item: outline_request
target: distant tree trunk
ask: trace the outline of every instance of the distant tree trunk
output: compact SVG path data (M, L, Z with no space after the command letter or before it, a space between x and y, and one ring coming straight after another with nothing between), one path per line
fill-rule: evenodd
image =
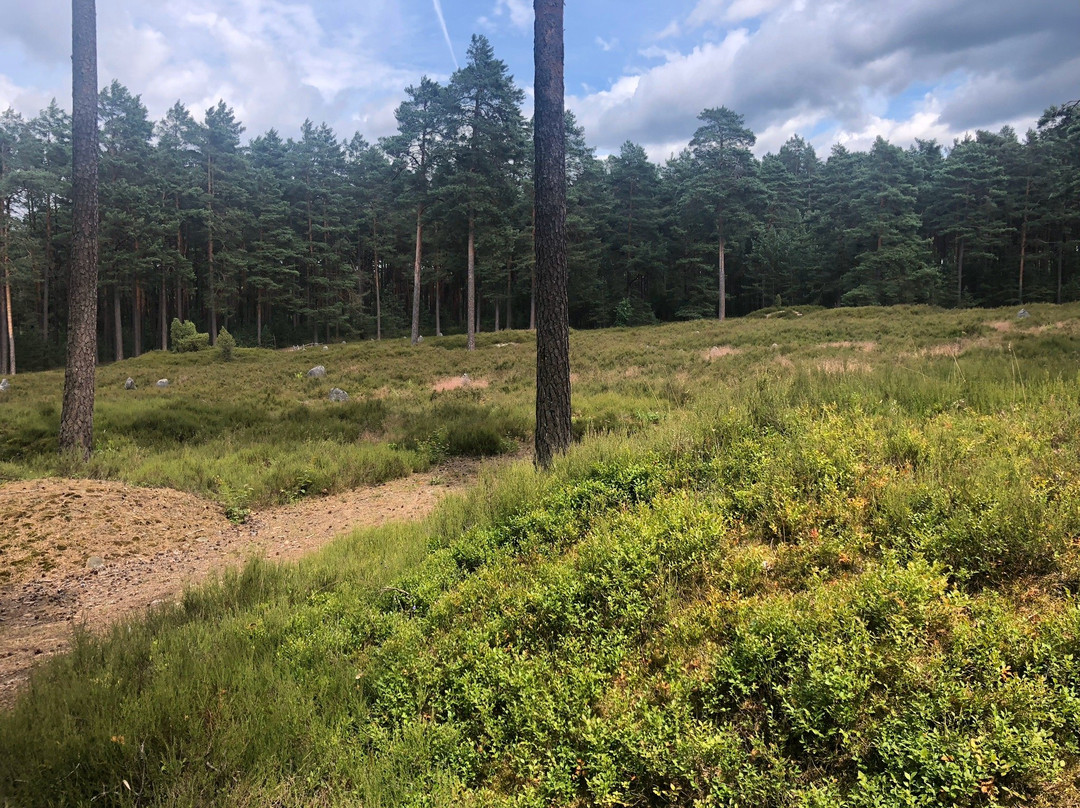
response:
M1019 304L1022 305L1024 296L1024 282L1026 251L1028 231L1028 201L1032 183L1030 177L1026 184L1025 196L1024 215L1021 231L1020 258L1018 291L1019 299Z
M1057 241L1057 305L1061 307L1062 301L1062 271L1065 265L1065 233L1063 230ZM12 360L12 366L14 366L14 360Z
M163 270L162 271L159 304L159 317L160 339L161 350L165 352L168 348L167 339L168 334L167 327L167 290L165 274Z
M4 298L5 322L4 324L8 354L7 361L8 373L16 375L15 343L13 329L13 314L11 288L9 269L10 265L8 261L4 262Z
M500 307L497 298L494 302L494 331L496 332L500 331Z
M475 225L474 216L470 213L468 223L467 289L467 350L471 351L475 350L476 344L477 316L475 280Z
M442 336L441 327L441 279L436 279L434 286L435 296L435 330L436 336L440 337Z
M511 267L508 262L506 309L505 327L507 331L512 330L512 285L513 275Z
M262 336L263 298L263 290L260 288L257 293L256 312L257 338L257 346L262 348Z
M422 245L422 239L423 227L422 218L424 207L422 204L418 206L417 215L415 253L413 280L412 321L411 344L417 345L420 335L420 316Z
M139 357L142 353L142 330L143 298L142 287L137 280L134 285L133 318L133 357Z
M8 351L7 342L8 338L6 325L7 319L7 314L6 295L0 290L0 375L8 375Z
M965 242L963 236L958 240L957 249L957 263L958 271L957 294L957 307L963 306L963 272L964 264Z
M122 319L120 291L118 285L113 285L113 318L115 350L115 361L119 362L124 359L123 346Z
M726 246L724 237L721 235L719 241L718 274L719 297L718 306L718 317L721 322L726 319L726 283L725 250Z
M377 341L381 341L381 294L380 271L377 242L377 216L372 223L372 234L373 250L374 286L376 301L376 337Z
M48 343L50 332L50 278L54 261L52 239L53 239L52 212L53 203L51 195L46 195L46 233L45 256L45 266L43 274L42 303L42 334L43 342Z
M73 238L68 290L69 301L68 344L59 444L61 452L78 452L84 460L89 459L93 441L93 421L95 392L98 250L97 170L98 166L96 16L95 0L72 0L73 38L73 176Z
M556 454L564 452L571 443L571 393L569 351L565 149L563 0L534 0L535 117L536 233L537 371L535 461L540 468L549 468Z

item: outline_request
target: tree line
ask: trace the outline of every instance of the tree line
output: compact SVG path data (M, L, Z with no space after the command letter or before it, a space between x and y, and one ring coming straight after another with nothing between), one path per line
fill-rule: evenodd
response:
M476 330L535 327L533 143L521 106L525 96L485 38L476 36L465 64L445 85L426 78L405 91L396 134L373 143L358 134L343 141L327 126L305 121L296 140L271 130L243 143L244 126L223 100L197 120L181 102L153 122L139 97L114 80L99 96L100 163L99 358L113 360L167 346L171 319L192 320L214 337L225 326L244 345L278 346L345 339L465 332L472 346ZM688 147L659 166L635 142L600 160L571 113L565 116L571 326L584 328L742 314L773 305L1004 305L1080 298L1080 265L1076 237L1080 215L1080 110L1077 101L1051 108L1022 139L1012 130L980 131L948 146L922 139L906 150L879 138L866 153L835 146L825 160L799 135L759 160L751 151L756 139L739 114L724 107L704 110ZM72 238L71 119L55 102L29 121L9 109L0 119L0 374L63 365Z

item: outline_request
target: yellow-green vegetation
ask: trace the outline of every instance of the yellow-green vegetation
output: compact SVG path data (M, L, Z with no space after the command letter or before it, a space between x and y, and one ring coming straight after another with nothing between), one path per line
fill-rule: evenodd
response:
M102 639L82 635L71 654L44 667L15 709L0 718L0 804L29 804L367 806L932 806L1077 805L1080 790L1080 308L1034 307L1022 322L1011 312L940 312L923 309L831 311L574 335L575 410L584 440L547 475L524 462L488 474L468 498L450 500L427 522L350 535L297 566L256 563ZM457 342L332 348L325 364L350 356L355 390L384 390L382 435L430 441L448 420L498 412L528 427L530 348L526 334L489 335L472 357ZM312 356L240 351L230 367L193 354L163 399L201 423L252 410L220 387L234 370L248 389L272 366L278 377L266 408L278 415L308 409L314 425L334 424L319 398L333 380L292 380ZM5 446L32 430L35 405L53 382L42 376L39 392L1 405L25 408ZM488 388L432 395L431 385L451 370L488 381ZM243 467L261 423L217 437ZM163 435L141 449L145 464L172 450ZM23 474L47 467L43 448L32 461L8 464ZM344 446L343 427L308 439ZM100 376L130 374L129 362Z

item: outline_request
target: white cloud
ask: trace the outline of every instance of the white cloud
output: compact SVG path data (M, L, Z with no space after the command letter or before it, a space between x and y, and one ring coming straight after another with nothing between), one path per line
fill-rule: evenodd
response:
M519 29L528 29L533 24L533 12L531 4L525 0L497 0L495 8L493 13L497 16L508 16L512 25Z
M599 35L594 39L597 45L603 52L609 52L618 46L619 41L616 37L610 40L606 40Z

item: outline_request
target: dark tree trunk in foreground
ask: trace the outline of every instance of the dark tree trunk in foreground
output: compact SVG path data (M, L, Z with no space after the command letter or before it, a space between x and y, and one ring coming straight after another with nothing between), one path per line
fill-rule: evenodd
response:
M571 442L571 392L569 350L565 156L563 0L534 0L535 22L535 117L536 229L537 378L535 460L538 467L549 467L555 455L566 450Z
M98 253L98 165L96 15L95 0L72 0L73 84L73 219L72 254L69 281L68 346L59 443L61 452L77 452L85 459L89 459L93 440L93 416L95 391Z

